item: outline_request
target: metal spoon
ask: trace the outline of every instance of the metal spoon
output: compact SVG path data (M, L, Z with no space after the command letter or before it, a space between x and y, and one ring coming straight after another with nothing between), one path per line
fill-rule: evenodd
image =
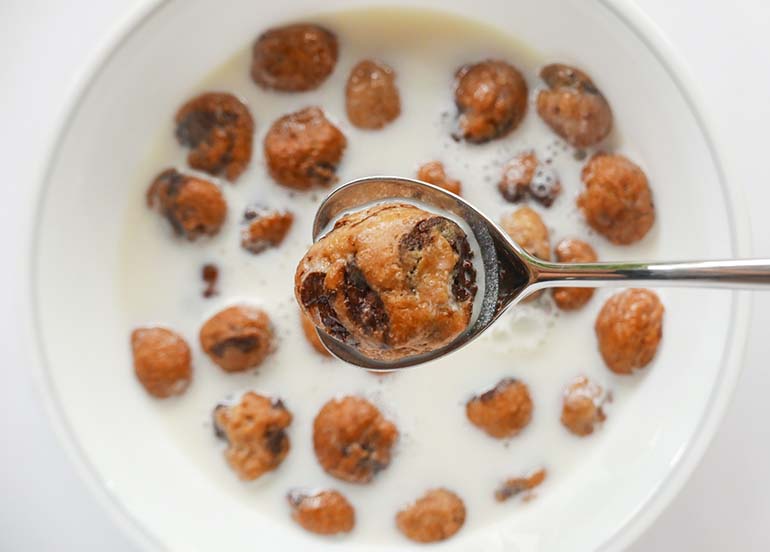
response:
M455 214L468 224L480 248L485 279L480 314L466 331L446 346L429 352L392 361L373 360L363 355L357 350L319 331L319 337L331 353L345 361L374 371L389 371L419 364L441 357L469 343L487 329L506 309L537 290L553 287L594 287L638 285L647 286L675 286L744 289L770 289L770 259L675 262L656 263L628 262L570 264L546 262L530 255L517 244L495 223L463 199L439 187L415 180L400 177L376 176L354 180L333 191L320 206L314 221L313 240L317 241L334 220L346 212L358 210L371 203L389 200L414 200L439 210Z

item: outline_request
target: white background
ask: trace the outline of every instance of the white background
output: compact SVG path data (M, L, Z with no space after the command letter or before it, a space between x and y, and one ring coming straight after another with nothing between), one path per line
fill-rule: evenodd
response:
M0 0L0 251L5 252L0 264L0 515L0 552L57 550L137 552L136 548L102 509L78 477L49 426L25 356L18 316L23 303L20 291L25 228L22 216L44 164L44 149L74 79L91 53L102 43L118 22L135 7L137 0ZM770 150L767 130L770 126L770 2L759 0L637 0L641 7L659 26L687 62L712 121L729 183L743 187L751 220L755 256L770 257ZM639 551L769 551L770 547L770 294L755 296L743 374L725 420L703 460L678 498L630 550Z

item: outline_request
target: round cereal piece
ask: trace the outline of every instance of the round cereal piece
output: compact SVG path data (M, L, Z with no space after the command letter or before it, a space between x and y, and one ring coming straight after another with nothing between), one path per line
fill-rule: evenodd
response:
M336 171L348 142L343 133L327 119L322 110L317 107L310 107L282 116L273 123L265 138L264 147L266 161L271 175L279 184L299 190L306 190L316 186L327 186L337 181Z
M564 391L561 419L562 424L572 433L579 436L587 436L594 432L595 426L603 422L606 418L603 407L606 398L603 388L583 376L578 376L568 385Z
M305 23L297 23L269 29L257 38L252 50L251 76L255 83L264 88L287 92L300 92L314 89L321 85L334 70L338 57L338 44L336 36L330 31L318 25Z
M460 497L453 492L442 488L428 490L423 496L410 505L398 512L396 516L396 524L400 531L411 540L422 543L442 541L451 537L461 529L465 521L466 515L465 505Z
M202 327L199 335L201 347L211 360L227 372L236 372L259 366L273 349L273 328L269 317L262 309L241 305L227 308L212 316Z
M175 118L177 139L181 145L191 148L188 158L189 166L216 176L222 176L231 182L236 180L244 171L251 159L254 128L254 121L246 105L233 95L228 93L205 93L186 102L178 111Z
M565 239L556 244L555 251L556 262L567 263L595 263L598 259L597 254L590 244L578 239ZM592 288L553 288L552 295L555 303L560 309L569 311L578 309L584 306L592 297L595 290Z
M293 224L294 217L291 212L265 208L261 206L255 205L247 208L244 214L243 227L241 233L241 244L244 249L252 253L257 254L262 252L269 248L280 246Z
M254 480L269 471L276 469L282 462L290 450L290 441L285 429L292 423L292 415L281 400L265 396L252 392L246 392L238 403L233 405L217 405L213 415L215 433L229 443L224 456L232 468L242 480Z
M286 496L291 508L292 518L302 527L306 530L320 535L330 535L350 532L355 526L355 512L353 507L343 494L335 490L326 490L310 493L299 490L293 490Z
M532 255L544 260L550 260L551 257L550 250L549 232L542 219L539 214L529 207L524 206L511 213L504 216L501 221L501 225L514 241L520 245L523 249Z
M582 211L589 225L615 244L626 245L633 243L643 238L654 224L655 212L651 193L645 173L635 164L622 155L601 153L593 156L582 170L582 179L586 188L578 198L577 205Z
M373 130L382 128L397 118L401 112L399 91L395 83L396 73L392 68L381 62L369 59L365 59L356 64L351 72L346 85L346 109L349 120L356 127Z
M434 350L448 344L465 330L471 321L473 302L477 289L471 249L465 232L451 220L406 204L387 203L350 214L339 220L331 231L312 246L299 264L295 277L295 295L299 304L315 325L331 336L352 346L370 359L396 359Z
M498 184L498 188L503 198L512 203L517 203L530 197L546 207L550 207L561 192L561 184L555 170L539 161L534 151L530 150L521 153L515 156L504 165L501 179Z
M300 319L303 332L309 344L319 353L327 357L332 357L331 353L326 349L318 335L316 328L311 319L300 310Z
M329 474L339 479L353 483L369 483L377 473L387 468L391 459L391 450L398 437L398 431L395 425L383 417L380 411L368 401L359 397L347 396L340 399L332 399L323 406L315 418L313 426L313 443L316 456L322 468Z
M506 62L497 60L487 60L479 63L462 66L456 73L455 100L459 113L457 138L474 143L482 143L504 136L517 127L526 113L528 89L526 82L518 70Z
M167 169L160 173L149 187L146 196L148 206L159 211L168 221L177 235L181 235L192 241L203 235L212 236L218 233L226 217L227 206L220 190L215 184L203 179L180 173L174 169Z
M133 355L135 375L148 393L156 398L165 398L175 395L180 395L187 389L192 379L191 356L190 349L183 337L170 330L158 327L135 329L131 335L131 344Z
M532 415L533 405L528 388L524 383L513 378L504 378L488 391L473 397L466 404L466 415L471 422L491 436L497 438L506 438L515 436L519 433L529 424Z
M612 127L613 117L610 107L603 95L586 74L576 68L561 64L552 64L544 67L539 74L549 88L540 91L537 97L537 111L545 123L558 135L577 148L585 148L596 144L608 135Z
M613 296L604 304L596 320L595 329L598 340L600 353L609 369L618 374L626 375L649 364L655 355L662 336L662 327L664 308L655 292L643 289L630 289Z
M461 195L461 182L457 180L448 177L445 171L444 165L438 161L431 161L420 166L417 175L417 179L437 186L457 195Z

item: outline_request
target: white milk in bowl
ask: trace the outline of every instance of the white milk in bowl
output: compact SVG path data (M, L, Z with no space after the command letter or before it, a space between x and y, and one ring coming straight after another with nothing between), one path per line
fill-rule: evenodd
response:
M606 241L592 234L575 209L583 161L544 125L531 104L539 79L536 72L546 61L511 37L480 24L440 14L394 10L369 10L306 18L332 30L339 39L339 59L332 75L315 91L291 94L262 90L249 77L251 50L249 43L178 102L207 91L227 91L240 97L249 107L256 122L254 153L249 167L234 184L203 175L220 184L228 204L228 218L217 237L190 242L174 235L166 219L146 208L145 191L155 176L169 166L187 173L186 150L177 145L169 118L147 133L157 136L157 145L138 173L121 249L126 336L137 326L160 324L182 333L193 350L194 379L182 397L153 403L159 424L167 426L169 440L257 516L271 516L290 530L303 531L290 518L285 496L292 487L331 488L341 491L356 508L356 529L343 539L353 542L404 543L393 522L396 511L431 488L447 487L463 498L468 514L463 535L505 518L527 515L587 461L604 436L601 429L585 439L573 436L559 423L563 388L581 373L613 392L615 399L605 426L622 407L624 394L632 393L637 379L617 380L598 358L592 324L607 292L598 292L586 307L574 313L559 313L548 294L503 316L486 334L458 352L425 365L381 377L319 354L305 341L293 292L295 268L310 244L314 212L328 190L294 191L273 182L265 166L262 145L266 131L278 117L308 106L319 105L346 136L349 143L338 171L339 184L368 175L414 176L422 162L443 161L448 175L461 181L463 197L495 220L519 206L506 202L496 188L504 163L517 153L533 148L558 173L564 190L550 209L531 202L549 227L552 246L564 237L580 237L593 245L602 259L612 255ZM318 464L312 446L312 418L329 399L351 393L372 400L401 432L390 465L366 485L349 484L327 475ZM210 413L220 401L249 389L281 398L295 417L288 431L292 448L279 468L252 482L240 482L223 457L224 444L213 435ZM490 58L500 58L520 69L530 87L530 106L521 126L503 138L479 145L452 140L456 111L453 98L454 73L460 66ZM200 326L223 307L239 303L259 305L270 315L278 338L276 351L256 370L229 374L213 364L197 345ZM346 119L344 86L351 68L363 58L380 59L396 70L403 111L393 123L375 132L357 129ZM464 411L467 400L508 376L527 384L535 407L531 422L518 436L505 440L493 439L469 422ZM296 219L281 246L253 255L240 247L242 212L252 203L290 210ZM495 501L493 493L502 481L541 468L549 473L532 500ZM218 295L204 299L200 268L209 262L219 266ZM626 257L656 257L657 239L624 249ZM616 139L623 151L632 148Z

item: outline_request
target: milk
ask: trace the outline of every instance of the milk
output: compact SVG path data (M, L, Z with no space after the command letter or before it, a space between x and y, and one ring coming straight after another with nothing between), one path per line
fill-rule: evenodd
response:
M585 464L604 437L601 430L586 439L573 436L560 424L561 393L573 377L582 373L614 393L606 424L610 424L638 380L613 376L600 361L592 326L597 312L609 292L599 292L585 308L575 313L559 313L548 296L505 314L487 334L449 357L383 377L317 354L304 339L293 294L294 270L310 243L314 211L327 191L296 192L275 184L265 169L262 141L271 123L284 113L319 104L348 137L348 147L338 172L340 184L358 177L380 174L414 177L420 164L436 159L444 163L449 177L461 179L465 198L495 220L517 207L504 201L496 189L503 165L515 153L532 148L559 173L564 191L551 209L529 204L542 215L551 232L552 245L565 236L589 240L602 259L655 258L658 244L654 237L637 246L618 249L590 232L575 208L583 162L541 122L532 105L520 127L505 138L478 146L451 140L455 114L452 91L453 74L460 65L496 56L521 69L532 91L538 86L537 69L546 61L511 38L485 26L448 17L390 10L365 13L344 13L312 19L333 29L340 41L340 57L334 73L318 90L293 95L260 90L249 78L250 45L214 71L189 97L204 91L228 91L245 100L257 122L253 158L248 170L233 184L220 181L230 212L218 236L191 243L174 236L167 221L146 207L143 194L155 175L171 165L186 171L186 151L175 144L171 114L147 134L158 142L151 157L138 170L121 248L125 334L140 325L163 324L183 334L193 348L194 382L182 397L154 403L158 422L167 428L169 441L182 449L191 461L258 516L271 516L290 530L301 531L289 518L285 494L294 487L337 488L349 498L357 510L357 527L346 539L362 542L404 542L394 526L395 511L430 488L443 485L461 495L469 512L464 533L532 509ZM317 463L312 446L312 420L326 400L348 394L361 395L376 403L401 431L391 465L367 485L352 485L327 476ZM280 468L251 483L239 481L222 456L224 444L214 437L210 419L215 404L249 390L280 397L295 416L289 429L292 449ZM226 306L242 302L262 306L271 316L278 340L277 350L257 370L227 375L201 352L197 337L204 320ZM366 131L353 128L345 118L344 85L352 65L367 57L378 58L395 68L402 101L402 115L383 130ZM466 420L464 404L471 396L510 375L527 383L534 403L533 420L519 436L508 440L492 439ZM240 248L240 225L245 207L252 202L293 211L296 220L283 245L255 256ZM549 472L534 501L497 503L492 494L501 481L544 466ZM220 266L219 296L204 300L200 267L212 262ZM616 131L613 146L645 166Z

